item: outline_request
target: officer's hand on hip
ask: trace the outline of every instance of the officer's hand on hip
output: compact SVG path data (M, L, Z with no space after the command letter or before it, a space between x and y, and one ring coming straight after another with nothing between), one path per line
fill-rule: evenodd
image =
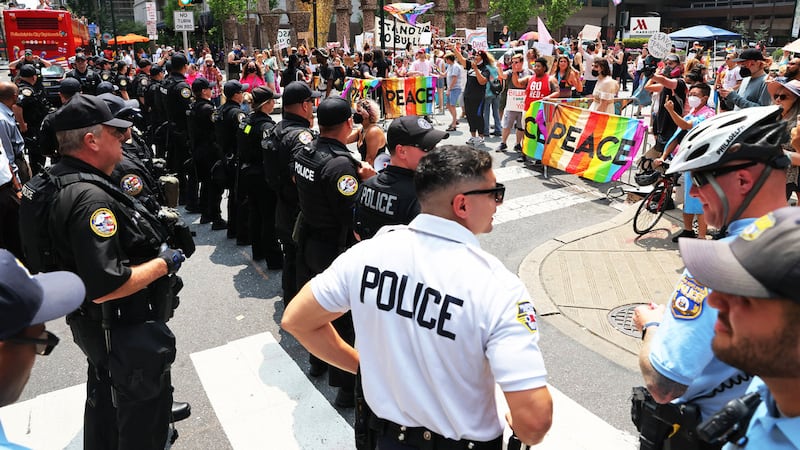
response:
M166 262L168 270L168 274L172 275L176 273L180 269L182 262L186 260L186 257L181 249L174 249L166 247L162 247L161 251L158 256Z

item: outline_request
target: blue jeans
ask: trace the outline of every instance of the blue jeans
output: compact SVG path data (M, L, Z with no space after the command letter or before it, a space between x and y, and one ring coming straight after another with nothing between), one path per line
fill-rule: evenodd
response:
M502 127L499 112L499 96L495 95L490 97L485 97L483 110L484 126L484 135L489 135L490 123L490 108L494 121L494 129L497 134L501 133Z

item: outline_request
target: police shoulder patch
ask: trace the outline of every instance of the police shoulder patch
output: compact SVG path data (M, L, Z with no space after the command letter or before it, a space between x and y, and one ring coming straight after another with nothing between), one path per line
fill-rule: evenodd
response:
M135 197L142 192L143 188L143 183L140 177L134 174L128 174L123 176L120 182L120 186L123 191L128 194Z
M517 302L516 320L522 324L530 333L534 333L538 331L538 325L536 321L534 306L531 302L526 300L526 301Z
M237 120L239 124L243 124L244 123L247 116L246 115L244 112L239 112L237 116Z
M692 277L684 275L676 288L673 296L670 302L670 309L673 316L677 319L688 320L692 320L700 316L702 312L705 300L709 293L709 289L698 282Z
M185 87L181 89L180 93L181 97L187 99L191 97L191 92L190 88L186 87Z
M308 144L312 142L313 141L313 137L309 131L302 131L298 136L298 140L302 143L304 144Z
M128 83L127 80L123 79L119 81L120 86L125 87L123 86L127 86Z
M142 78L140 82L142 84L140 85L147 86L148 84L148 80L146 78Z
M101 76L101 78L105 81L107 81L109 78L109 74L107 73L103 73Z
M29 88L23 88L20 92L21 95L27 97L33 95L33 90Z
M113 236L117 230L117 224L116 219L112 211L106 208L99 208L93 212L90 218L90 228L98 236L105 238Z
M347 174L340 177L337 182L337 188L340 194L350 197L349 196L355 195L358 190L358 182L354 176Z

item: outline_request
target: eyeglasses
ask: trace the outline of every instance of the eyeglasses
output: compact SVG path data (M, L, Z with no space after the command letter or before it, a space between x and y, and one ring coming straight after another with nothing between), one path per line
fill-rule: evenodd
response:
M47 330L44 330L39 338L33 338L20 336L8 338L4 341L19 344L32 344L36 345L36 354L45 356L50 354L59 342L59 338Z
M505 190L505 185L501 183L496 183L495 188L468 191L461 194L464 195L492 194L496 203L498 204L502 204L504 200Z
M706 171L699 171L691 172L691 177L692 181L698 188L706 185L710 182L709 177L717 178L717 177L753 166L759 163L758 161L751 161L746 163L735 165L722 167L714 170Z
M780 100L782 101L787 99L788 97L789 99L789 95L785 94L774 94L773 97L776 100Z

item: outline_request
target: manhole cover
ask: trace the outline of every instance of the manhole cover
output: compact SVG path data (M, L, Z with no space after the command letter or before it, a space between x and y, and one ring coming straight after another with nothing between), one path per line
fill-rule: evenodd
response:
M611 325L617 330L626 335L638 338L641 338L641 332L637 331L633 323L634 309L641 305L646 305L646 303L635 303L617 307L611 310L608 314L607 318Z

